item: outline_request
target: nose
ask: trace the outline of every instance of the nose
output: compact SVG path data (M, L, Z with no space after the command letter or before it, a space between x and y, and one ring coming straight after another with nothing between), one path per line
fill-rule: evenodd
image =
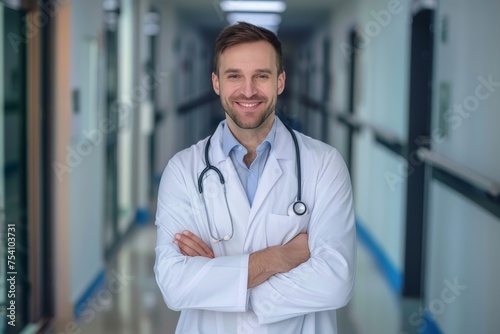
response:
M257 94L257 89L254 81L250 78L249 79L245 79L240 89L241 90L241 94L248 98L249 98Z

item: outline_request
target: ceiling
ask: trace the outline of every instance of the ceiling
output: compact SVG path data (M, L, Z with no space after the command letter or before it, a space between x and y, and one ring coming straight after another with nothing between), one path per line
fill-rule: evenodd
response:
M282 37L288 38L305 36L312 30L320 26L327 21L331 13L332 8L343 0L284 0L287 5L287 9L282 15L282 22L280 26L278 34ZM171 0L177 8L179 13L185 21L192 23L206 32L212 34L218 33L228 23L225 19L224 12L221 11L218 4L219 0Z

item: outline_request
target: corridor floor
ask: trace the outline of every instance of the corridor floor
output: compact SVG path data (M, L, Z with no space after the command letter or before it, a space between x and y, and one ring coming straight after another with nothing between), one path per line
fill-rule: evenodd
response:
M153 267L155 258L154 247L156 240L156 228L153 224L145 226L138 226L124 243L106 269L107 278L119 276L121 286L112 288L105 285L101 288L112 291L112 298L97 298L91 309L82 315L79 325L82 334L118 333L123 334L151 334L155 333L174 334L179 313L168 309L163 300L154 277ZM358 245L357 278L353 297L349 305L337 312L339 334L404 334L417 333L418 328L410 326L407 316L418 309L418 303L409 301L402 302L390 289L380 271L374 264L370 255L362 245Z

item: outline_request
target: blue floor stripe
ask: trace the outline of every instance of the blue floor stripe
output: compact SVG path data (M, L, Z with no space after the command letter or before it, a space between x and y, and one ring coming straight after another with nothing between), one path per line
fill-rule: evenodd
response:
M368 230L363 226L366 226L357 219L356 224L357 237L367 248L374 258L375 261L380 268L383 274L389 283L394 292L399 296L401 292L402 282L402 274L395 266L390 260L383 249L372 236Z
M377 242L365 226L358 218L356 221L356 229L358 240L365 245L368 250L372 255L375 261L380 268L383 274L394 292L397 296L401 296L402 282L403 275L390 260L381 246ZM444 334L430 314L427 311L424 316L424 322L419 330L419 333L426 334Z
M97 275L83 294L78 300L75 304L74 309L74 315L75 319L79 319L89 299L93 297L105 284L105 271L101 270Z
M443 332L433 318L432 315L427 312L425 312L424 319L425 319L424 323L419 331L419 333L426 334L444 334Z
M151 216L150 218L150 213L148 209L140 208L136 210L136 218L135 220L136 224L141 225L149 223Z

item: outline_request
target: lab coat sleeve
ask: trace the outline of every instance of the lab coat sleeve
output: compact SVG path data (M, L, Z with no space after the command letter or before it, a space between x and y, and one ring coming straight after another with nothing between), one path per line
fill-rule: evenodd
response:
M355 268L355 223L353 209L351 183L347 169L343 160L338 152L334 149L325 160L322 169L318 174L315 193L315 202L311 214L308 231L308 238L311 255L309 260L287 273L275 275L250 291L249 306L256 314L260 324L267 324L310 313L336 309L345 306L351 298L351 292L354 284Z
M196 257L184 256L173 242L175 234L188 230L200 236L200 227L195 224L194 212L183 176L182 169L170 161L163 174L159 189L156 220L157 230L156 259L154 268L156 280L168 307L173 310L194 309L200 309L212 311L237 312L246 311L247 305L248 255L226 256L210 259L200 256ZM204 240L209 244L208 240Z

